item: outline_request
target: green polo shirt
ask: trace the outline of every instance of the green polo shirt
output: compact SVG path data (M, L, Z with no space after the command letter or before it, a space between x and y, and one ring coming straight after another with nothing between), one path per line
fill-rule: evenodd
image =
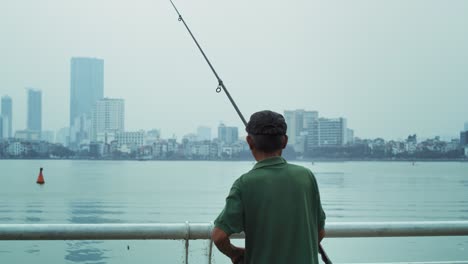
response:
M318 231L324 229L325 221L325 214L322 208L316 179L310 170L304 167L287 163L282 157L273 157L258 162L252 170L243 175L235 181L226 200L226 206L215 221L215 226L221 229L229 235L244 231L246 236L246 248L245 263L261 264L266 263L292 263L296 264L305 263L309 264L318 263Z

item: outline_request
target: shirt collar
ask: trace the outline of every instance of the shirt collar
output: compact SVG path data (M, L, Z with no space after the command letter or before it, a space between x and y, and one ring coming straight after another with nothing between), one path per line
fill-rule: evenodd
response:
M280 156L275 156L277 157L272 157L262 160L258 162L254 165L253 170L264 167L269 166L287 163L285 159L284 158Z

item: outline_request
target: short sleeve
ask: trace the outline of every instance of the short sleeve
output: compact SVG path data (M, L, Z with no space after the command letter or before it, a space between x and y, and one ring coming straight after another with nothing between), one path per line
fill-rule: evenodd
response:
M318 194L318 208L317 212L318 218L318 225L319 231L324 229L325 225L326 214L325 213L322 207L320 199L320 194Z
M223 210L214 222L215 226L221 229L228 235L235 233L239 233L244 231L244 207L242 201L240 183L240 178L234 183L226 200L226 204Z
M325 213L322 207L319 189L318 186L316 179L314 175L311 171L309 171L312 179L315 186L314 190L316 195L316 204L315 204L317 219L318 229L319 231L324 229L325 225L326 214Z

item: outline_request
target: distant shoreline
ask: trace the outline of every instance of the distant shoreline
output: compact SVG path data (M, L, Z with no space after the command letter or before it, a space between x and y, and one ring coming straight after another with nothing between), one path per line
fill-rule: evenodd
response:
M214 160L209 159L203 160L205 159L101 159L79 158L41 158L0 158L0 161L7 160L67 160L71 161L75 160L80 161L135 161L148 162L171 161L175 161L198 162L202 161L223 162L238 162L247 161L254 162L253 158L251 159L212 159ZM286 160L293 162L307 162L311 163L322 162L331 162L329 163L338 162L407 162L411 163L422 162L468 162L468 159L402 159L342 159L338 158L334 159L326 158L322 158L312 159L308 158L302 159L290 159L286 158Z

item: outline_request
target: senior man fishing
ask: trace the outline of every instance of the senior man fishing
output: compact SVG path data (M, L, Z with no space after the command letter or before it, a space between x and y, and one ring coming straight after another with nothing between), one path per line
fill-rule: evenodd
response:
M285 120L282 115L271 111L260 111L252 115L246 127L247 135L246 139L252 153L257 162L252 170L244 174L234 182L227 198L225 207L215 221L215 227L212 233L212 239L219 250L231 259L233 263L248 263L263 264L286 263L305 264L318 263L319 242L325 237L325 214L322 208L316 179L310 170L301 166L290 164L281 156L282 150L286 147L288 139L286 134L287 126ZM245 232L245 249L232 245L229 238L230 234Z
M271 111L263 111L253 114L248 124L237 105L172 0L170 1L178 15L178 20L182 22L203 56L218 81L217 93L224 91L246 128L248 135L246 139L254 157L258 162L251 171L241 176L234 184L229 195L226 200L226 206L215 222L215 227L212 233L212 238L219 250L229 256L234 263L318 263L318 252L326 264L332 263L319 243L325 235L325 214L322 208L316 179L310 170L300 166L289 164L281 156L282 150L286 147L288 139L286 134L287 126L283 116ZM229 239L230 234L244 231L246 235L246 248L239 248L232 245Z

